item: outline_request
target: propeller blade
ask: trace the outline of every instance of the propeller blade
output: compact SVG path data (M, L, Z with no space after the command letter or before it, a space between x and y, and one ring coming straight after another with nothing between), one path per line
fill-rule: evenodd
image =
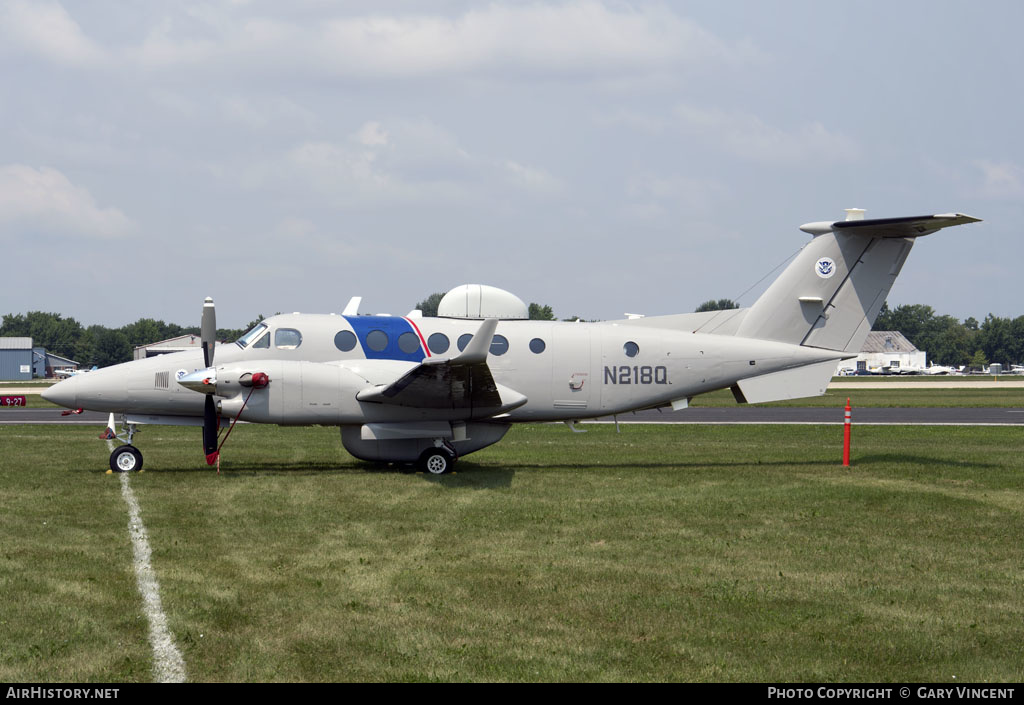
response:
M214 303L212 297L207 297L204 302L201 323L201 342L204 355L205 364L208 368L213 365L215 344L216 344L216 320Z
M217 462L218 454L218 434L219 426L215 402L212 396L206 396L204 410L203 439L204 450L208 465L212 465Z

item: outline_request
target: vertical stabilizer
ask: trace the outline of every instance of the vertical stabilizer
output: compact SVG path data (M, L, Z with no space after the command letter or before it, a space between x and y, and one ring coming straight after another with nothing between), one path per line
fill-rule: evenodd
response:
M974 222L979 219L959 214L866 220L862 209L848 209L846 221L810 223L800 228L816 236L750 309L737 330L736 336L776 341L850 352L858 352L872 326L917 237L951 226Z

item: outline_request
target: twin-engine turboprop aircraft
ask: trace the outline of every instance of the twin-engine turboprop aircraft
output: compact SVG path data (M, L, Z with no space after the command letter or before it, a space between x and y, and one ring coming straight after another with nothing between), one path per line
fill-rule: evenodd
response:
M117 365L62 381L42 394L44 398L63 406L121 414L125 431L109 462L114 471L140 470L143 456L130 442L143 424L201 425L208 463L219 462L218 429L236 420L260 423L340 426L343 446L358 459L392 462L418 462L430 473L445 473L461 457L500 441L513 422L572 421L658 407L685 408L694 395L730 387L739 402L764 402L823 394L839 361L856 357L916 238L950 226L979 221L960 214L865 220L861 210L851 209L846 221L810 223L800 228L814 237L751 308L584 323L527 320L527 307L514 295L489 287L468 284L452 290L442 299L438 317L355 316L356 302L341 315L279 315L265 319L236 342L216 347L213 300L207 298L202 316L202 352L181 352Z

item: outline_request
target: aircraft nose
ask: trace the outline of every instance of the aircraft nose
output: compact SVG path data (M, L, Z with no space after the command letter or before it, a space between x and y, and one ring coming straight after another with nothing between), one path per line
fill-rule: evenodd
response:
M61 381L45 390L41 393L42 399L58 405L73 409L78 407L77 400L77 395L78 381L77 377L72 377L65 380Z

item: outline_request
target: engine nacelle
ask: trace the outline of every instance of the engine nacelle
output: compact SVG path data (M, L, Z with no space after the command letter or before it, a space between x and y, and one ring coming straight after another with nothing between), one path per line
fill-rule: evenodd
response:
M256 363L232 364L217 367L214 381L219 399L219 410L222 415L252 422L285 425L335 425L388 423L460 422L473 410L461 408L433 408L398 405L358 399L360 393L391 382L418 365L410 362L383 360L360 361L349 365L328 364L305 361L261 360ZM259 373L265 374L270 382L262 387L253 381Z
M367 380L346 369L333 365L304 361L260 360L257 365L227 365L217 368L216 382L218 395L229 396L218 403L221 414L252 422L297 425L319 424L338 425L358 415L360 407L354 396L368 384Z

